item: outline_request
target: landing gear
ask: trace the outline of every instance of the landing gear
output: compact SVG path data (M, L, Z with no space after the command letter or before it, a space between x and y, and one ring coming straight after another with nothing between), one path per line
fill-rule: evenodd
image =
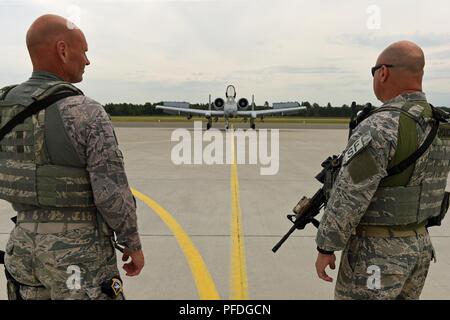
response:
M250 128L254 130L255 130L256 126L254 121L256 120L253 118L251 118L250 121Z
M206 130L209 130L212 126L212 118L208 118L208 121L206 125Z
M229 121L227 117L225 120L225 130L229 130L230 128Z

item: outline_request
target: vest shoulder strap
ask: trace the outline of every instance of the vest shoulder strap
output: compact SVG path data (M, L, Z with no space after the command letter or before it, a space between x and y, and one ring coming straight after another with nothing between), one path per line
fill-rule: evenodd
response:
M410 112L409 111L410 106L406 105L401 108L392 107L386 106L388 107L381 107L372 111L368 116L368 117L380 112L385 112L389 111L400 112L418 123L422 126L425 124L423 118L419 117L415 115Z
M399 174L405 170L417 161L428 149L431 145L437 134L439 127L439 123L444 121L442 115L430 104L432 110L433 120L433 125L431 130L422 144L418 148L418 149L405 159L396 165L392 167L387 170L388 175L386 176L389 177ZM401 112L401 113L415 121L423 128L425 127L426 123L423 117L418 116L410 112L411 104L406 104L401 108L390 107L388 106L379 108L371 112L367 117L380 112L391 111Z
M43 84L32 93L31 96L34 100L41 100L54 94L58 92L67 91L75 92L79 95L84 95L82 91L70 83L69 82L61 81L50 81L52 82L47 82Z
M6 96L10 91L16 87L18 86L16 85L9 85L11 86L7 86L0 89L0 101L1 101L5 100Z
M38 113L58 101L70 96L80 95L84 95L82 91L70 83L63 81L50 81L43 84L33 92L31 96L34 101L23 110L20 112L0 129L0 141L19 124L23 123L28 117ZM16 86L16 85L3 88L0 92L0 101L5 97L8 92Z
M66 91L68 92L63 92L52 95L39 100L36 100L30 105L20 112L4 125L0 130L0 142L4 137L4 136L13 130L17 125L22 123L29 117L33 115L38 113L54 103L58 101L67 97L72 96L79 95L79 92L73 92Z
M432 105L430 104L432 110L433 120L433 124L432 128L430 132L425 139L423 143L419 146L417 150L404 160L395 166L387 170L388 176L392 176L400 173L407 169L407 168L413 164L426 152L433 142L438 132L440 122L443 120L440 115Z

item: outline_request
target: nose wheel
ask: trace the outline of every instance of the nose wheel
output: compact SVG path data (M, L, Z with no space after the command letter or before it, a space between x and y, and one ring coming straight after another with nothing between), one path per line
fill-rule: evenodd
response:
M225 130L229 130L230 128L229 120L227 118L225 121Z
M208 121L206 125L206 130L209 130L212 126L212 119L210 118L208 118Z
M256 126L253 118L251 118L250 121L250 128L254 130L255 130Z

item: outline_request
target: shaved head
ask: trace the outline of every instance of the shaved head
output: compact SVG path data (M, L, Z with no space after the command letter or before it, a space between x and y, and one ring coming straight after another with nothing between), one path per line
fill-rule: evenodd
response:
M383 102L404 93L411 92L422 91L422 82L424 73L425 61L423 50L415 43L408 41L399 41L388 46L379 56L376 62L376 65L373 70L373 86L374 92L378 99Z
M56 15L52 15L48 14L40 17L33 22L28 31L26 37L26 42L28 49L30 53L40 47L48 47L53 45L59 40L64 40L68 41L70 37L70 33L77 28L65 18ZM72 26L71 30L68 26Z
M424 54L422 50L419 46L412 42L408 41L401 41L392 44L389 46L380 54L379 59L380 63L384 63L391 64L397 67L403 68L404 70L413 74L419 74L423 73L425 62Z
M34 70L51 72L63 79L63 80L75 83L81 81L85 66L90 63L85 54L88 48L84 35L78 27L70 21L60 16L50 14L46 14L38 18L33 22L28 31L26 37L26 43L32 62Z

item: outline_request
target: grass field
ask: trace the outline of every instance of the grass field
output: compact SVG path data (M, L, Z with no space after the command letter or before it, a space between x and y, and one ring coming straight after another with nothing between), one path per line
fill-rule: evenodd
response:
M349 124L349 118L332 118L324 117L320 118L300 117L265 117L263 121L270 123L290 123L313 124ZM188 120L184 117L178 116L111 116L113 122L173 122L196 121L206 121L205 117L192 117L192 119ZM231 119L230 123L236 123L243 122L242 118L235 119ZM219 118L219 122L223 122L223 118ZM258 118L255 122L261 122Z

